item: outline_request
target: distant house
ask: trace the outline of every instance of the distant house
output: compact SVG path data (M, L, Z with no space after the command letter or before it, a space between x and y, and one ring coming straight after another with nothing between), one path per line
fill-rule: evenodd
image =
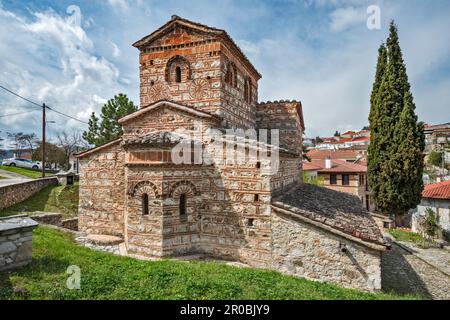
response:
M338 160L344 160L348 162L357 162L361 165L360 161L366 161L366 156L364 152L355 150L348 149L330 150L320 150L315 149L308 151L307 156L312 160L324 160L327 158Z
M374 211L374 206L371 202L369 188L367 180L367 166L356 163L352 163L345 160L332 159L328 158L321 160L313 160L310 162L303 162L303 170L307 175L313 179L320 179L323 183L324 187L358 196L366 209L369 211Z
M344 133L337 137L327 138L323 138L323 143L317 144L316 149L322 150L327 149L335 150L346 149L353 149L353 148L361 150L367 150L368 146L370 142L370 130L362 130L357 132L353 131L348 131Z
M450 242L450 219L449 215L450 209L450 181L444 181L438 183L426 185L422 194L422 200L417 209L412 216L412 229L417 232L419 230L418 225L418 218L421 216L425 216L427 208L431 208L437 215L438 220L443 232L443 236Z

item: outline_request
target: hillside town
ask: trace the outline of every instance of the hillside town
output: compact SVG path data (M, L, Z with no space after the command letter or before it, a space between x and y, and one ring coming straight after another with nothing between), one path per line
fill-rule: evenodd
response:
M54 101L31 95L18 86L4 84L0 78L0 95L28 105L42 116L40 131L25 126L10 127L0 122L0 300L31 299L75 299L214 300L405 299L450 300L450 121L450 115L441 109L442 123L426 123L422 117L407 73L412 67L404 62L398 26L393 20L383 29L385 41L380 43L368 86L372 87L366 109L358 109L367 124L330 127L314 138L312 100L303 100L301 93L261 102L265 82L280 82L260 64L259 55L250 55L245 41L232 37L228 30L177 15L169 15L162 24L144 28L139 37L122 39L136 52L131 66L138 77L135 84L138 99L119 92L109 99L99 99L101 107L84 112L84 118L61 108ZM52 130L52 119L77 122L82 129L77 131L66 125ZM4 117L23 115L4 113Z

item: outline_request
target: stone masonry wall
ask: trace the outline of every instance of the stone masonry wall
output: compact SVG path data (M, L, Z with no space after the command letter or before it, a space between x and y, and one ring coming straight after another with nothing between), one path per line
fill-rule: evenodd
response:
M79 221L80 231L97 234L104 234L122 236L124 227L123 220L125 189L124 159L125 153L120 147L118 142L96 153L87 156L80 159L80 178L79 193L80 197L79 206Z
M8 186L0 187L0 210L4 209L21 202L27 199L39 191L43 188L48 185L55 185L59 182L56 177L46 178L33 180Z
M339 284L345 287L356 288L367 291L381 290L381 252L374 250L337 236L329 232L310 225L295 218L289 217L272 210L272 243L273 247L272 262L266 266L287 274L303 277L314 280L331 282ZM343 244L347 252L340 251Z
M292 101L294 102L273 102L261 103L256 106L257 114L256 112L257 128L260 129L278 129L279 131L280 146L290 151L301 155L302 151L302 136L304 129L302 127L301 110L301 106L300 102ZM270 137L270 133L268 133L268 138Z
M0 271L6 270L23 266L31 262L32 256L32 235L33 229L37 227L37 223L25 216L14 216L8 217L0 218Z

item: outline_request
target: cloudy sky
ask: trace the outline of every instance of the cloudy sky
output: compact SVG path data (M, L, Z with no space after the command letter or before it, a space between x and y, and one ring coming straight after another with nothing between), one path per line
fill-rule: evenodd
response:
M0 0L0 84L40 103L44 102L56 109L85 121L93 110L98 112L104 102L119 92L126 93L133 101L138 102L138 52L131 44L161 26L174 14L202 23L227 30L263 76L259 83L259 100L297 99L302 101L308 136L330 135L336 130L359 129L367 124L370 91L374 76L378 45L387 38L389 21L394 18L399 27L400 39L420 120L429 123L450 122L450 0L398 0L394 1L360 0L288 0L280 1L244 0L214 1L204 0L176 1L118 0L90 1L24 1ZM33 132L40 136L41 117L38 109L0 90L0 137L5 138L6 132ZM49 125L49 135L53 136L62 131L85 130L84 124L50 112L47 120L56 122ZM381 29L370 30L367 26L367 8L372 5L378 5L381 15Z

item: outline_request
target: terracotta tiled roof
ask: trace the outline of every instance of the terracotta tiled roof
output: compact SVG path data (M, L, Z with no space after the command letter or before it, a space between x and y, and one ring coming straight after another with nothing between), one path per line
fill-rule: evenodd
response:
M351 150L310 150L307 154L310 158L314 160L325 159L329 157L332 159L356 159L358 155L357 151Z
M317 171L321 169L322 167L319 165L311 163L312 162L303 161L302 165L302 169L305 171Z
M370 141L370 138L366 136L362 136L360 137L356 137L351 140L352 142L365 141Z
M383 246L388 246L375 222L369 212L364 209L359 198L349 194L329 189L308 184L302 184L290 192L274 199L273 206L287 210L293 213L338 231L342 233L361 240L367 243L372 243Z
M424 190L422 193L422 197L426 198L450 200L450 179L449 181L445 181L438 183L427 185L425 185Z
M325 160L314 160L308 163L308 169L303 169L309 171L314 170L313 167L320 168L316 170L321 173L362 173L367 172L367 167L358 163L354 163L348 162L344 160L332 159L332 166L330 169L326 169Z

